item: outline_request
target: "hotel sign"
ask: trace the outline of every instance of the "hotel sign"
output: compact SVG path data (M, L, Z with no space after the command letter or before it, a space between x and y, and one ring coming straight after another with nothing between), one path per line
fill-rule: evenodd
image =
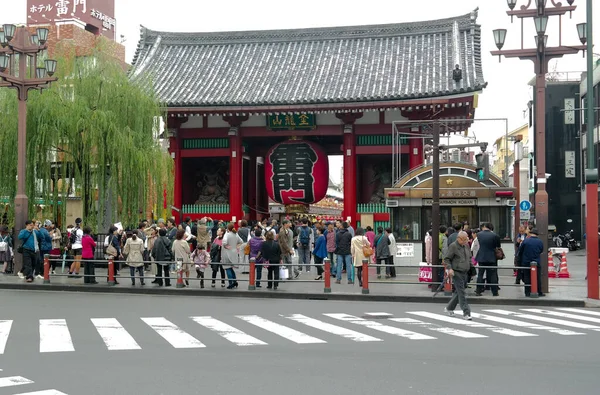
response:
M275 115L267 115L267 128L270 130L312 130L316 128L316 118L315 114L279 114Z
M476 206L477 204L477 199L440 199L440 206ZM432 204L432 199L423 199L423 205L426 206L431 206Z

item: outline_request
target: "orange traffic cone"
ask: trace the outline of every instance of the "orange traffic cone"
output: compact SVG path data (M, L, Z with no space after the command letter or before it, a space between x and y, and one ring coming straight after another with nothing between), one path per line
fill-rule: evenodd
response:
M570 278L570 274L568 270L567 264L566 253L562 253L561 255L561 259L560 268L558 275L559 278Z
M557 277L557 273L555 269L553 256L550 250L548 253L548 277L551 278L555 278Z

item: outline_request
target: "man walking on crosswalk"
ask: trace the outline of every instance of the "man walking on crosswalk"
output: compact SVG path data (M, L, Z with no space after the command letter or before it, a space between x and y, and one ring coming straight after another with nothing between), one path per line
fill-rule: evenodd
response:
M460 231L455 242L449 245L448 252L443 261L445 267L448 272L448 277L453 278L454 288L452 298L444 310L448 315L453 316L455 309L458 303L463 311L464 318L471 321L471 314L470 307L467 302L465 289L466 291L468 276L471 266L471 252L468 243L468 235L465 231Z

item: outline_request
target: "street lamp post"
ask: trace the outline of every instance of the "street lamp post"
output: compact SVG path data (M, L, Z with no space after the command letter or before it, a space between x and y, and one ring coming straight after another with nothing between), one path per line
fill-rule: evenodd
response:
M562 16L575 10L574 0L567 0L569 5L565 6L555 0L550 0L553 6L548 6L548 0L536 0L532 7L532 0L515 11L517 0L506 0L510 10L506 12L511 18L516 17L521 20L521 48L513 50L503 50L507 33L507 29L497 29L493 31L495 43L499 50L490 52L492 55L503 56L510 58L518 58L533 61L536 75L535 141L534 139L537 171L537 191L535 195L535 207L536 225L544 245L544 251L548 251L548 195L546 189L545 115L546 74L548 73L549 60L571 54L575 54L586 49L585 45L577 46L562 46ZM559 16L559 45L555 47L547 47L548 37L545 33L548 22L549 16ZM533 18L536 30L535 42L536 48L524 48L524 18ZM548 284L547 265L541 265L542 279L542 292L548 292ZM584 40L580 33L580 40Z
M35 34L30 34L27 27L6 24L0 32L0 87L16 88L18 95L18 152L17 175L17 192L15 198L15 232L24 224L28 216L28 198L26 192L26 152L27 102L29 90L33 90L47 88L50 83L58 79L53 76L56 70L57 61L49 59L44 61L43 66L38 66L38 54L47 49L47 42L49 30L45 28L38 28ZM15 274L19 271L22 264L21 257L17 255L15 261Z

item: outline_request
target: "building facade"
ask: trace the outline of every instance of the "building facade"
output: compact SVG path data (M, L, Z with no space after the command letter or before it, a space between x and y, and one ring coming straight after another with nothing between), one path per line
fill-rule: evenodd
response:
M389 225L391 221L385 189L393 186L392 165L392 123L396 121L416 121L402 129L407 135L425 132L417 125L420 119L468 119L455 127L459 132L468 128L475 113L477 95L486 86L482 72L480 46L481 31L475 11L462 16L432 21L384 25L269 31L198 33L157 32L144 28L135 58L131 78L153 86L161 101L167 105L170 150L175 163L175 207L193 218L207 215L228 220L260 219L268 209L267 184L274 181L266 172L270 159L266 156L276 144L293 141L319 145L326 155L343 155L343 218L354 224ZM399 163L406 171L424 166L423 138L406 139L399 144ZM301 174L303 188L312 188L316 179L329 176L325 174ZM305 159L286 158L286 165L296 166ZM298 205L287 205L286 210L296 210ZM292 185L287 192L297 192Z

